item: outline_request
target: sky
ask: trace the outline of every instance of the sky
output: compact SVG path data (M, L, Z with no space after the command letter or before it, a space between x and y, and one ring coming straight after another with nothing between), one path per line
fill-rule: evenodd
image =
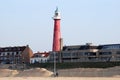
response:
M20 46L29 45L33 52L42 51L40 52L47 51L51 51L52 49L53 35L53 26L54 26L52 17L53 17L56 7L58 7L61 14L61 34L63 39L64 45L82 45L88 43L93 43L94 45L109 44L119 44L120 42L120 0L0 0L0 47L16 46Z

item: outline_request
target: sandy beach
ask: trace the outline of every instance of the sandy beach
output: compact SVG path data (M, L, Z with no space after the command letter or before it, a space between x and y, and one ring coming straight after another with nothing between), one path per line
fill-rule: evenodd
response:
M120 78L108 77L4 77L0 78L0 80L120 80Z
M16 70L4 69L0 69L0 80L120 80L120 67L118 66L115 67L103 69L97 68L84 68L68 69L64 69L58 70L59 74L59 76L57 77L53 77L53 72L50 71L44 68L35 68L29 69L22 71Z

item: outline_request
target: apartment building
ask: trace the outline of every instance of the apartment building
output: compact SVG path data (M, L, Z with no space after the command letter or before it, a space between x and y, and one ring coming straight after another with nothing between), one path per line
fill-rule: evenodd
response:
M101 62L116 61L120 61L120 44L113 44L101 45L97 46L90 43L85 44L87 45L78 45L68 46L64 46L62 51L56 52L51 52L50 55L50 62L53 62L55 60L58 62Z
M30 63L30 58L32 57L33 53L29 46L28 45L26 46L22 46L8 47L0 47L0 64L17 64L26 63Z

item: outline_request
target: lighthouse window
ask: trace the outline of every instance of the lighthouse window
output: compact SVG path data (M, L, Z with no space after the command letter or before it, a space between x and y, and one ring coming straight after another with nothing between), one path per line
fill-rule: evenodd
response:
M58 13L55 14L58 15Z

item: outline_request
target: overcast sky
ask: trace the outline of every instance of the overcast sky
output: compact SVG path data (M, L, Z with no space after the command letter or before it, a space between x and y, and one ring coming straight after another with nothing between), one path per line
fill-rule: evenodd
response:
M0 0L0 47L13 46L23 46L28 44L34 52L41 51L50 51L52 50L53 34L53 22L52 18L57 5L58 7L62 17L61 22L61 33L62 37L64 40L64 45L82 45L88 43L92 43L96 45L103 44L116 44L120 43L120 0Z

